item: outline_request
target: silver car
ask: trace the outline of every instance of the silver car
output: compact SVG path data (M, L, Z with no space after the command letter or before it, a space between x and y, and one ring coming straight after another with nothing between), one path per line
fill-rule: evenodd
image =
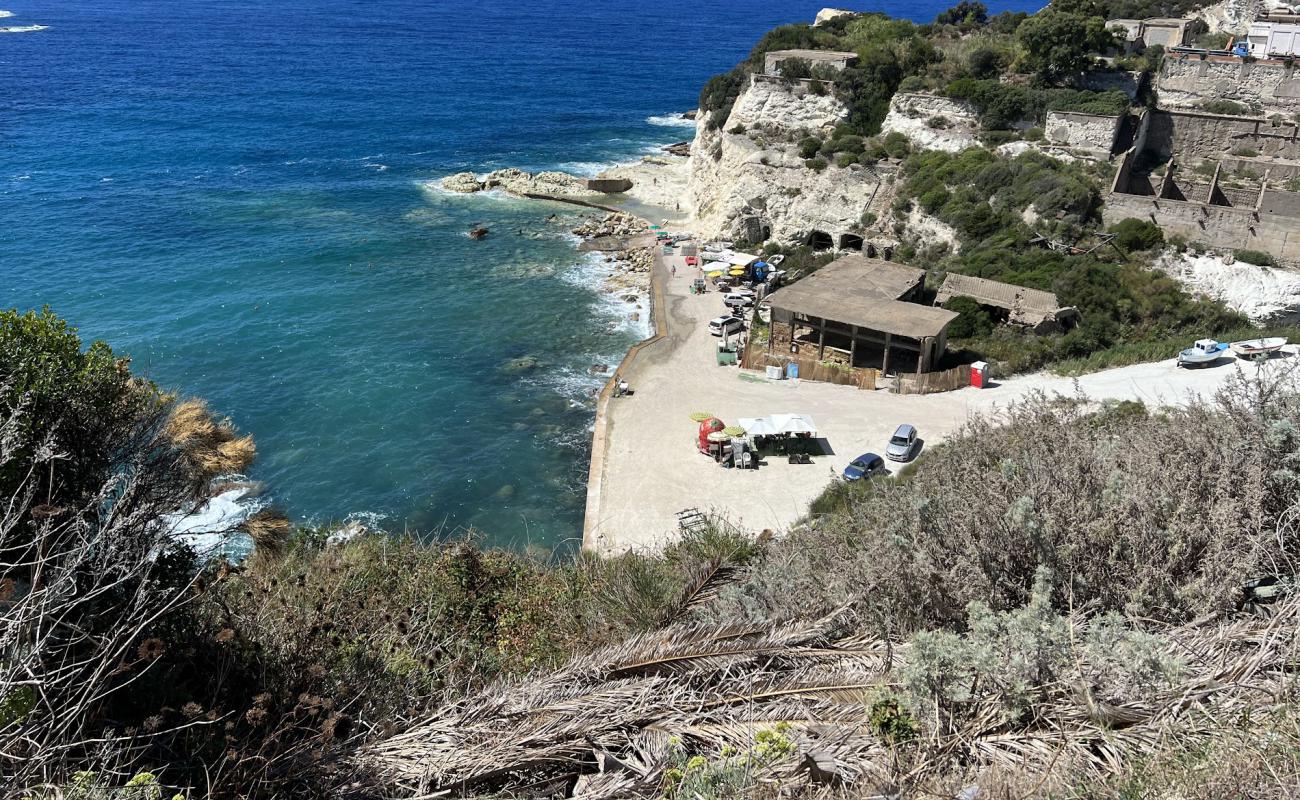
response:
M896 430L890 440L885 452L886 457L895 461L907 461L912 458L917 440L917 433L915 427L909 424L902 424Z

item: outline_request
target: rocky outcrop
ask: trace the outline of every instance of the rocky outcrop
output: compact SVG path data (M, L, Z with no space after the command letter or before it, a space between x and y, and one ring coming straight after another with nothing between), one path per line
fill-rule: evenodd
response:
M888 113L882 124L882 134L896 132L906 136L916 148L957 152L978 144L976 132L979 128L978 115L968 103L932 94L899 92L891 101Z
M534 174L514 168L507 168L489 173L482 179L470 172L457 173L441 180L442 189L455 192L466 193L495 189L522 196L532 194L568 197L593 197L602 194L586 188L584 180L562 172L542 172Z
M824 132L831 130L848 117L847 108L831 93L817 94L802 86L788 84L780 80L762 79L753 82L737 99L723 128L730 131L740 125L747 127L765 127L777 131L797 132L801 131Z
M690 159L690 199L696 220L696 232L706 238L741 238L756 242L770 238L786 244L804 244L815 230L827 235L838 245L843 234L858 232L864 215L878 195L882 180L878 171L856 165L841 169L832 165L818 172L807 167L798 152L798 140L808 135L824 136L847 117L847 109L831 94L822 95L780 81L755 81L740 95L722 128L711 128L707 113L702 112Z
M855 16L859 13L851 10L832 8L823 8L817 13L814 23L814 27L822 25L834 19L849 16Z

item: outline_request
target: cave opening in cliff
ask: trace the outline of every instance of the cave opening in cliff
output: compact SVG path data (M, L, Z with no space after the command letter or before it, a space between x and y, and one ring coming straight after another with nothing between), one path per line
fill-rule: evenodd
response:
M863 237L853 234L841 234L839 248L843 250L861 251L864 243Z
M806 244L816 251L827 250L833 248L834 244L833 236L823 231L813 230L809 234L806 240Z

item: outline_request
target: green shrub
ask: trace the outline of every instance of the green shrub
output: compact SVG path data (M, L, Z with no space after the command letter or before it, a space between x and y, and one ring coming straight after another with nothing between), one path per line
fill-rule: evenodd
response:
M939 115L931 116L927 121L927 126L933 129L945 129L950 127L951 123L945 116Z
M949 325L948 334L952 339L961 339L986 335L992 332L994 325L993 320L987 309L972 298L963 296L955 296L943 303L943 307L951 311L958 312L959 316Z
M1248 115L1249 111L1247 107L1234 101L1217 99L1204 101L1200 105L1201 109L1208 113L1215 114L1238 116Z
M1238 250L1233 253L1236 260L1249 264L1260 266L1272 266L1276 263L1274 258L1269 254L1263 252L1252 250Z
M827 169L828 163L826 159L819 156L805 160L805 166L810 169L817 172Z
M1164 237L1162 229L1152 221L1133 218L1126 218L1111 226L1109 230L1116 235L1115 242L1121 249L1128 251L1153 249L1160 246L1164 243Z
M809 159L817 155L822 146L822 140L815 137L806 137L799 142L799 153L801 158Z
M742 124L737 124L727 131L729 133L735 135L740 135L746 133L746 126Z
M857 156L850 152L842 152L836 158L836 166L840 168L847 168L857 163Z

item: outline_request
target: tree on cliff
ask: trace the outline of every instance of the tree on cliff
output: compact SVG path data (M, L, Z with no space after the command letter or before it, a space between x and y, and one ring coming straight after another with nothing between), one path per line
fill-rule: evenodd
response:
M1114 40L1102 17L1071 11L1059 10L1053 6L1025 20L1016 31L1016 38L1022 49L1021 65L1049 80L1056 80L1088 68L1094 54L1113 46Z

